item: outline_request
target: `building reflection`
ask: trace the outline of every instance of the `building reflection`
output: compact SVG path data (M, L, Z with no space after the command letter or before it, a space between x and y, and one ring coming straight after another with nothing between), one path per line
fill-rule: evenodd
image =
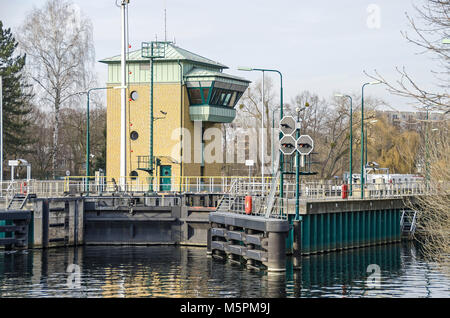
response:
M415 295L422 297L433 296L435 291L439 292L448 288L448 280L441 283L435 270L415 256L413 246L405 246L394 244L302 257L300 270L293 270L291 258L287 259L287 272L279 274L249 269L242 265L207 257L205 248L165 246L88 246L77 248L59 248L10 252L0 251L0 297L136 297L182 297L186 298L207 297L277 298L292 297L365 297ZM369 274L366 270L370 264L377 264L381 271L381 289L370 289L366 284ZM67 285L68 276L67 267L71 264L77 264L81 271L81 286L73 289Z

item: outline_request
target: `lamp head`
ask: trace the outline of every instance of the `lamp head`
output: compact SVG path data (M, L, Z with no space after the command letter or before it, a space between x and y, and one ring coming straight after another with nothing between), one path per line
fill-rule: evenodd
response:
M238 70L243 71L252 71L253 69L254 68L246 67L238 67Z

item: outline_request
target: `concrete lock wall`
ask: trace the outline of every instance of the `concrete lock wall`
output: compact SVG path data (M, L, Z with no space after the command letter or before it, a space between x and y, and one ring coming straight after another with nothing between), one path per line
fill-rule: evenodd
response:
M215 208L186 206L184 197L176 198L149 197L143 200L144 204L131 208L125 205L120 206L116 203L103 207L97 207L91 202L86 202L85 219L85 244L140 244L144 245L159 244L176 244L205 246L208 228L208 214Z
M42 248L72 245L70 246L82 245L84 242L84 203L82 198L76 199L36 199L33 204L33 229L32 234L33 240L30 245L34 248Z
M273 219L260 216L255 216L224 212L214 212L209 214L209 220L211 224L211 228L208 232L208 253L214 256L228 259L234 262L244 263L250 267L265 267L269 271L285 271L286 263L286 240L289 229L289 225L287 220Z

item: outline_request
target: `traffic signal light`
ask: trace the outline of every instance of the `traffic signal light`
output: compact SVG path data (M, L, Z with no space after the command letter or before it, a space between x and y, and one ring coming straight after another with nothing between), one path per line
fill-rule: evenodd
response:
M314 143L312 139L309 135L301 135L297 140L297 148L298 152L302 155L308 155L312 152L314 145Z
M288 155L292 155L296 150L296 143L295 139L291 136L289 134L288 136L284 136L280 141L280 149L283 154Z

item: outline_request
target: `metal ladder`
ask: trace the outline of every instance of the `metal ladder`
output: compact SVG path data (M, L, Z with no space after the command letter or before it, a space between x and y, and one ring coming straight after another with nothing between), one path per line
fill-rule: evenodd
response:
M416 228L417 212L413 210L403 210L402 213L400 224L401 228L402 236L408 237L412 237L414 235Z
M9 202L8 205L7 210L22 210L30 196L30 194L26 194L16 193L13 197Z
M234 203L235 197L236 199L237 185L238 179L235 179L231 184L229 192L223 195L218 204L217 207L216 211L219 212L229 212L229 211Z
M276 171L277 171L276 175L272 180L269 194L267 198L267 205L265 213L265 218L269 218L271 216L274 206L276 198L277 188L277 183L279 179L280 175L280 161L278 160L276 164Z

